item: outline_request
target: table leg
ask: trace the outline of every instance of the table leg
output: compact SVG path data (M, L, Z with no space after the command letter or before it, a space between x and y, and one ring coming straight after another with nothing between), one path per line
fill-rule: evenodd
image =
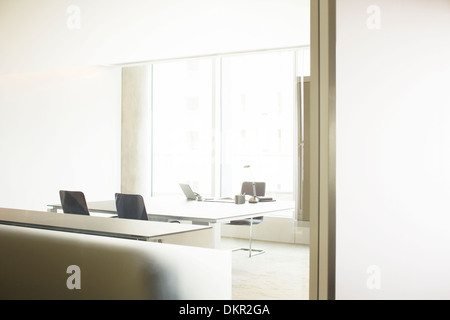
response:
M221 245L221 224L219 223L211 223L200 221L192 221L192 224L199 225L207 225L211 227L212 228L213 236L213 248L218 249L220 249Z
M214 248L219 249L220 249L221 245L221 224L219 223L211 223L210 226L212 227L213 231L213 242Z

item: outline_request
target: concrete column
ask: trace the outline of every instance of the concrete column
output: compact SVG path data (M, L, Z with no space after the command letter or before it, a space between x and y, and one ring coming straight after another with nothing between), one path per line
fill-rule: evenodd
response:
M149 70L147 66L134 66L122 68L122 131L121 154L121 191L124 193L135 193L140 194L145 197L151 195L151 135L150 88Z

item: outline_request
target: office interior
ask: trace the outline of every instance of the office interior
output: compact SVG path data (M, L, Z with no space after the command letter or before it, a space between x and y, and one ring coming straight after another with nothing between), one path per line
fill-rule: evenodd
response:
M90 199L110 199L118 190L153 192L151 181L153 170L139 161L149 156L150 132L134 140L133 146L142 145L143 155L123 160L123 120L131 114L123 113L123 74L144 72L148 81L155 70L148 65L179 62L201 58L222 59L242 55L304 50L310 44L312 74L319 61L331 75L336 71L336 82L322 81L317 89L329 84L319 101L317 92L312 92L311 102L320 107L329 98L327 90L336 90L335 108L326 109L336 116L336 141L326 131L333 129L327 117L320 117L320 152L318 166L328 172L329 161L335 164L335 173L324 175L317 203L335 220L335 225L325 225L327 232L335 232L322 237L321 254L318 269L318 297L344 299L448 299L448 215L446 211L448 190L448 126L446 77L449 71L447 39L450 19L447 1L354 0L282 1L183 1L177 0L151 1L63 1L45 2L18 0L0 2L0 39L2 46L0 65L0 144L2 152L0 171L0 207L44 211L48 204L57 203L59 189L82 189ZM317 39L309 39L309 9L321 22ZM193 253L207 257L204 261L228 260L218 254L213 260L206 252L190 247L180 252L184 258ZM317 40L334 32L337 36L336 53L322 41L319 47ZM141 131L146 129L150 114L144 113ZM66 242L74 238L85 239L82 235L64 234ZM329 223L328 216L319 210L320 222ZM216 62L211 69L219 71L221 64ZM336 16L336 30L330 27L331 23ZM188 99L192 109L197 99ZM327 281L331 286L320 293ZM244 163L256 170L255 163ZM1 249L9 248L2 240ZM248 100L239 96L240 104ZM336 154L327 155L334 147ZM319 21L311 21L316 28Z
M2 153L0 207L47 212L48 205L60 202L59 190L82 190L88 201L112 199L117 192L140 194L146 197L183 195L178 183L187 183L202 196L233 197L239 193L242 181L266 181L266 196L295 203L294 209L266 216L263 223L254 226L253 240L268 244L266 257L277 250L276 243L308 248L309 244L308 184L303 171L308 169L308 163L303 161L308 127L303 121L307 109L310 71L310 0L246 1L197 0L193 1L168 0L94 1L43 1L4 1L0 4L2 56L0 63L0 137ZM248 228L223 224L220 232L224 240L249 239ZM306 264L297 266L307 270L308 254L304 252ZM244 262L257 264L259 256ZM252 294L238 298L252 300ZM281 292L277 299L288 298Z

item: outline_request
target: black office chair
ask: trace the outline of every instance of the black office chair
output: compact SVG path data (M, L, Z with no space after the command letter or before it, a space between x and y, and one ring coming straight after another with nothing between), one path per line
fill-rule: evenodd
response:
M85 215L90 215L86 201L83 192L79 191L72 191L60 190L60 197L62 208L64 213L72 214Z
M250 226L249 244L249 248L239 248L232 250L235 251L241 250L249 252L249 257L260 254L265 253L265 251L260 249L252 249L252 235L253 225L259 224L263 222L264 217L262 216L255 217L239 220L230 221L228 224L231 225L241 225ZM254 198L261 197L265 196L265 182L243 182L241 189L241 194L250 195Z
M145 206L144 200L142 196L137 194L131 194L115 193L115 200L118 218L130 219L141 220L148 220L148 218Z

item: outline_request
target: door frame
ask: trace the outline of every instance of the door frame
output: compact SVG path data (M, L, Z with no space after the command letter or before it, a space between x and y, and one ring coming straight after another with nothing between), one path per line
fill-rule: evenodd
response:
M310 117L311 133L311 146L309 155L311 164L309 174L311 190L309 199L310 205L310 300L335 300L336 225L336 0L311 0L311 113Z

